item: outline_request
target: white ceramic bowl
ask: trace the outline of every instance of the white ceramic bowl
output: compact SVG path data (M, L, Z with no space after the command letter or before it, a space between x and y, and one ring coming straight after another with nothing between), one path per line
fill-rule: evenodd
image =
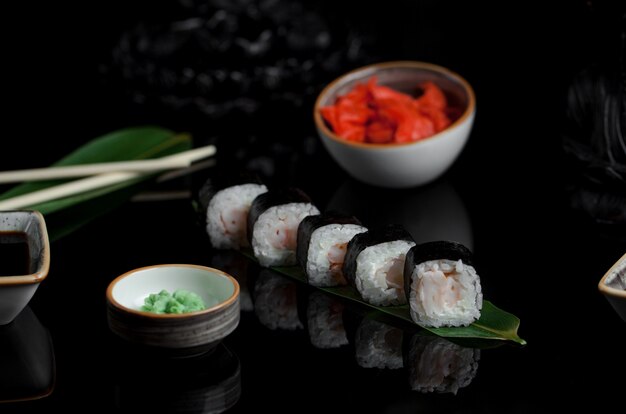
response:
M340 77L328 85L319 95L314 108L314 118L317 130L325 147L338 164L353 177L368 184L390 188L407 188L425 184L434 180L443 174L453 163L461 152L469 136L475 116L475 96L470 84L457 74L443 67L427 63L411 61L399 61L374 64L357 69ZM414 89L420 82L431 81L441 88L447 97L449 104L461 109L461 115L446 129L428 138L413 143L393 144L375 144L351 142L341 138L332 131L321 116L320 107L334 104L337 97L343 95L353 88L355 84L365 82L373 76L377 76L379 84L388 86L396 90L408 92Z
M38 211L0 211L0 232L17 232L26 234L30 259L28 274L5 276L0 277L0 326L12 322L19 313L23 310L35 293L40 283L48 276L50 261L50 252L48 235L44 218Z
M623 278L626 273L626 254L624 254L601 279L598 285L600 291L607 299L619 316L626 322L626 289L622 288L625 286L618 286L621 284L618 280L619 276Z
M160 348L182 349L187 348L205 349L217 345L221 339L232 332L238 325L240 316L239 297L239 285L235 279L220 270L202 266L181 264L169 264L152 266L136 269L122 275L111 282L106 293L108 305L108 322L112 331L128 341ZM179 288L198 294L207 306L205 310L183 314L157 314L140 310L146 297L150 294L159 292L164 289L172 293Z

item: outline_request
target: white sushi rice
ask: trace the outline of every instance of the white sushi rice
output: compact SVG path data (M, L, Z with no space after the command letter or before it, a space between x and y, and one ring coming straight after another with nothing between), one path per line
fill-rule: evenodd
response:
M349 343L343 322L343 305L338 301L320 292L314 292L310 294L307 309L307 319L308 331L311 343L315 347L321 349L325 349L338 348Z
M356 358L358 365L364 368L393 369L398 369L403 367L402 343L403 339L403 332L402 330L371 319L364 319L361 323L355 335L355 348Z
M479 277L473 267L465 264L460 260L456 261L448 260L434 260L421 263L416 266L412 274L410 297L409 301L411 317L416 323L426 326L434 327L449 326L453 327L469 325L480 317L483 299Z
M480 358L480 350L462 347L442 338L425 337L414 335L409 353L409 374L411 389L427 394L431 392L456 394L460 388L468 386L476 375Z
M255 256L261 265L266 267L273 266L287 266L296 264L296 247L298 226L303 219L310 215L315 215L320 213L318 209L313 205L309 203L290 203L271 207L260 215L253 227L252 244Z
M297 287L295 283L280 276L275 274L268 270L260 271L254 290L255 298L255 312L261 324L272 330L293 330L302 329L303 325L299 319L297 305Z
M315 229L311 235L308 252L305 272L311 285L321 287L329 287L343 285L347 285L342 269L346 251L347 243L357 234L367 231L365 227L353 224L330 224Z
M259 195L267 192L266 186L259 184L244 184L226 188L217 192L210 201L207 210L207 224L206 229L212 245L216 248L223 249L238 249L249 245L247 238L247 218L253 200Z
M406 253L415 243L403 240L396 240L367 247L359 254L356 260L356 268L355 283L358 291L366 302L378 306L402 305L406 303L403 274Z

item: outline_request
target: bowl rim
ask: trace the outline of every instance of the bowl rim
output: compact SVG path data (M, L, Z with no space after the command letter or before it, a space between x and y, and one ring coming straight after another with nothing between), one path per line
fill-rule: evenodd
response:
M160 319L175 319L186 318L205 315L214 312L231 305L236 301L240 293L240 288L239 284L235 278L221 270L205 266L190 264L160 264L154 265L146 266L130 270L115 278L108 286L106 292L106 296L107 300L111 305L120 310L128 313L144 317ZM159 314L151 312L138 310L127 307L118 302L113 296L112 290L118 282L124 279L142 271L158 268L163 268L166 267L178 267L199 269L211 273L216 273L228 279L233 284L234 288L232 295L225 300L209 308L199 311L180 314Z
M37 271L26 275L20 275L4 276L0 277L0 286L12 286L34 284L40 283L48 276L50 265L50 243L44 216L39 211L33 210L7 210L5 211L0 211L0 214L13 213L25 213L36 218L37 225L39 228L39 233L42 243L41 256L41 263Z
M426 62L418 61L401 60L397 61L381 62L363 66L352 70L342 75L331 82L320 92L315 102L313 110L314 121L317 128L322 131L324 135L337 142L349 146L366 149L386 149L402 147L422 144L441 137L446 133L458 127L466 121L475 111L475 94L473 89L469 83L465 79L455 72L442 66ZM456 80L467 91L469 103L459 118L443 130L434 134L429 137L416 141L404 143L390 143L386 144L370 143L364 143L349 141L340 137L331 130L326 124L321 115L321 100L329 91L348 77L352 76L360 72L375 69L388 69L391 68L404 68L425 69L444 74Z
M614 270L619 266L626 263L626 252L605 274L598 283L598 287L599 291L606 295L615 297L623 299L626 299L626 290L617 289L610 286L606 285L606 278L613 273Z

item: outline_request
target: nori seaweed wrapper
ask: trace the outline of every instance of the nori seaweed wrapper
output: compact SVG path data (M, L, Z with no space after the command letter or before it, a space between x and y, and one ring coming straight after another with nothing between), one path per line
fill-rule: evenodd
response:
M344 304L339 300L324 292L318 291L312 291L308 296L306 311L306 326L311 344L316 348L321 349L325 349L338 348L349 343L343 320L344 308Z
M330 211L322 214L309 216L302 220L298 228L296 257L299 264L306 273L306 265L311 237L314 231L321 227L332 224L353 224L361 226L363 224L355 217L334 211Z
M287 188L289 189L269 191L258 196L253 202L248 215L247 232L249 242L252 243L252 236L254 225L262 213L272 207L285 204L296 203L312 203L312 202L309 196L301 190L296 188Z
M211 250L209 254L209 266L223 271L235 278L239 284L240 288L240 308L242 312L253 311L254 307L251 293L254 287L254 274L259 271L255 263L247 258L238 251L232 250Z
M287 330L292 331L304 328L304 326L301 320L303 309L298 305L303 303L300 297L298 286L295 281L289 279L269 269L262 269L259 273L254 289L254 310L260 323L264 326L272 330Z
M431 260L439 260L443 259L456 261L460 260L467 265L473 266L473 255L471 251L461 243L450 241L436 241L415 245L407 253L405 261L404 274L405 293L408 301L409 300L411 280L411 276L416 265Z
M367 247L383 243L399 240L405 240L410 242L414 241L412 237L402 225L393 224L358 234L351 240L348 244L343 266L343 272L344 276L351 285L354 285L356 276L356 261L359 254Z
M198 191L198 203L200 207L200 213L206 214L210 200L220 191L227 188L239 185L248 184L263 184L260 178L254 173L243 172L235 175L227 174L221 174L215 177L209 177Z

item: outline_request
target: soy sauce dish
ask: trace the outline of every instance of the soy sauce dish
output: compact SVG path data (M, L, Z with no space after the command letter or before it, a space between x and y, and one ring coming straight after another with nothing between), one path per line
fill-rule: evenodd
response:
M34 295L40 284L48 275L50 263L50 255L49 240L44 217L38 211L0 211L0 269L0 326L8 324L14 320L26 306Z
M239 285L234 278L218 269L195 265L181 264L167 264L139 268L121 275L111 282L106 293L109 328L117 335L130 342L157 348L168 349L205 351L214 347L237 327L240 318ZM141 310L145 300L149 295L165 290L172 292L180 289L196 293L208 307L203 310L189 313L175 314L159 314Z

